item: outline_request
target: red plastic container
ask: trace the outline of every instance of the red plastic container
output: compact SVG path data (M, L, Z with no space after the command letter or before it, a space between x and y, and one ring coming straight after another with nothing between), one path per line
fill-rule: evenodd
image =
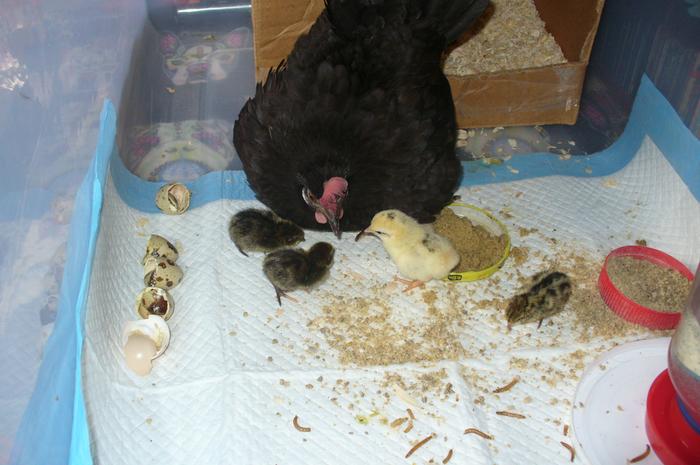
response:
M671 313L660 312L638 304L623 294L612 282L607 272L607 266L610 259L617 257L631 257L643 260L678 271L690 281L693 280L694 275L685 265L669 255L656 249L639 246L626 246L614 250L607 256L599 277L598 284L600 294L605 303L617 314L627 321L653 329L673 329L678 325L681 315L680 311Z
M655 453L664 465L700 465L700 434L691 427L680 410L676 392L668 374L668 370L664 370L654 381L648 393L646 409L646 432L651 446Z

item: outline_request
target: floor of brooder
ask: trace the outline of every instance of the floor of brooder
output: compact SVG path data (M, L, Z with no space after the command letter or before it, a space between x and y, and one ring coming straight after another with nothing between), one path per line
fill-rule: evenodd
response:
M352 233L337 241L330 234L308 232L305 246L322 239L337 245L336 262L328 281L314 293L295 292L298 302L286 301L278 308L272 288L261 273L261 256L242 257L229 242L226 225L232 213L257 202L218 200L175 217L142 213L123 204L110 180L106 192L87 309L84 381L93 455L97 464L167 463L172 464L280 464L441 463L452 450L451 464L569 464L569 452L560 445L560 440L579 448L576 463L587 463L570 431L565 437L562 430L570 421L574 389L586 363L616 343L660 335L618 324L602 311L595 289L598 267L609 249L642 239L688 263L700 258L700 206L657 148L647 139L633 161L620 172L604 178L572 178L559 176L461 189L462 199L495 212L509 225L515 250L501 271L486 281L458 284L435 282L405 295L391 282L396 270L377 241L354 242ZM136 378L125 368L119 348L122 324L136 316L132 305L143 284L140 261L149 234L160 234L177 244L186 278L172 293L175 303L170 348L155 363L151 376ZM578 289L566 311L536 330L534 325L516 327L508 334L503 318L504 301L525 277L553 265L570 273ZM405 459L414 443L433 434L434 438ZM491 441L463 431L472 427L494 436ZM509 390L496 395L492 391L516 378L520 381ZM523 414L524 420L495 414L503 410ZM296 415L309 432L298 431L291 422ZM410 407L416 420L404 420ZM646 439L637 431L642 448Z

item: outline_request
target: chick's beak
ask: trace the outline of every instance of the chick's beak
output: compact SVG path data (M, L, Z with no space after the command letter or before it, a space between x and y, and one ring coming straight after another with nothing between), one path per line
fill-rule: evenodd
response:
M356 235L355 240L355 241L359 241L362 237L367 236L371 236L378 237L376 233L373 231L367 228L365 228Z

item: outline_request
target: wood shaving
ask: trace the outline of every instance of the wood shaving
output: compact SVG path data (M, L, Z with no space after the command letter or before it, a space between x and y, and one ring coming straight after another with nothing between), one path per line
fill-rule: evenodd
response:
M562 441L560 441L560 444L568 450L570 454L570 462L574 462L575 456L575 449L569 444Z
M469 429L465 429L464 434L475 434L485 439L489 440L493 440L494 438L493 436L480 430L476 428L467 428Z
M294 428L301 432L302 432L306 433L311 431L311 427L305 427L300 425L298 416L295 415L293 419L293 424Z
M649 445L647 443L645 451L641 454L633 458L628 460L629 463L636 463L640 462L645 459L650 455L651 451L651 449Z
M496 393L501 393L506 392L513 388L520 380L520 378L516 376L514 379L504 386L498 388L491 392Z
M405 456L405 459L409 457L414 453L421 447L434 438L436 436L432 434L417 443L409 450Z
M525 419L526 417L527 416L518 413L507 411L497 411L496 414L501 416L505 416L513 418L521 419Z
M492 0L493 15L484 14L471 34L464 39L467 41L453 49L446 58L444 68L446 74L459 76L538 67L563 63L567 61L553 36L547 32L544 22L540 18L533 0Z

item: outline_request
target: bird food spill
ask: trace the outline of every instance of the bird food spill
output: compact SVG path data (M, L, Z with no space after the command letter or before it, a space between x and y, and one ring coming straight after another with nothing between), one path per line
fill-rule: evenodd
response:
M400 417L391 422L390 425L391 428L397 428L400 426L408 420L406 417Z
M633 458L628 460L629 463L636 463L640 462L645 459L650 455L651 451L651 449L649 445L647 443L645 451L641 454Z
M568 450L570 454L570 462L574 462L575 456L575 449L569 444L565 442L561 441L560 440L560 444Z
M494 438L493 436L480 430L476 428L467 428L469 429L465 429L464 434L475 434L487 440L493 440Z
M607 266L607 271L613 284L627 297L639 304L660 312L670 313L682 311L686 300L690 292L692 282L675 270L654 264L648 261L626 256L624 257L614 257L609 260Z
M407 413L409 417L411 420L415 420L415 417L413 412L409 407L407 410Z
M436 232L450 240L457 250L460 256L460 261L453 271L459 272L474 271L485 269L495 264L503 255L507 240L505 235L496 236L482 226L473 224L468 218L458 216L451 208L444 208L433 225Z
M513 388L519 381L520 380L517 376L514 379L507 384L494 390L493 393L501 393L506 392Z
M513 418L521 419L525 419L526 417L527 416L518 413L506 411L497 411L496 414L501 416L505 416Z
M453 455L453 449L450 449L445 457L442 461L443 465L446 465L451 459Z
M405 459L409 457L414 453L421 447L434 438L436 436L432 434L417 443L409 450L405 456Z
M306 433L311 431L311 427L305 427L300 425L298 416L295 415L293 419L293 424L294 428L301 432L302 432Z

